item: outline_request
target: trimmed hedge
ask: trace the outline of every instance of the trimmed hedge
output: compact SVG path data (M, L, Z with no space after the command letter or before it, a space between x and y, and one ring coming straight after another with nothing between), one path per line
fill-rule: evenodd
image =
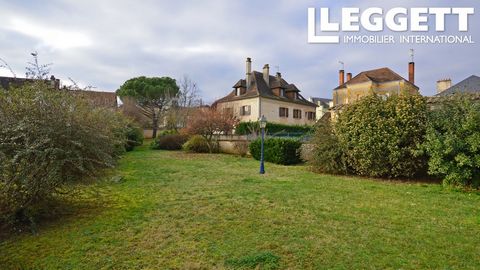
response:
M174 134L170 134L172 135L167 135L159 136L153 141L151 145L151 149L160 150L158 149L165 150L181 150L183 145L187 141L189 137L186 135Z
M267 122L266 129L267 134L284 133L301 133L303 134L313 132L314 130L313 126L302 125L289 125L273 123ZM254 131L259 130L259 126L258 122L241 122L236 126L235 130L235 134L240 135L246 135L250 134Z
M302 162L300 155L300 148L302 144L300 141L295 140L291 139L279 138L267 138L264 143L264 160L268 162L285 165L296 164ZM256 159L260 161L261 149L261 140L260 138L251 142L249 147L251 155Z

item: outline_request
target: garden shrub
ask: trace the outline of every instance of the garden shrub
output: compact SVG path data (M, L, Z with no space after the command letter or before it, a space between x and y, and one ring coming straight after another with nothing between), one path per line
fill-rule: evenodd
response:
M168 129L160 131L158 135L157 136L157 137L161 136L170 135L180 134L179 133L177 130L173 129Z
M305 125L301 126L302 125L289 125L267 122L266 129L265 129L268 134L286 133L303 134L308 133L313 131L313 127ZM258 122L241 122L236 125L235 130L235 134L240 135L248 135L256 131L260 131Z
M125 150L127 151L131 151L137 146L139 146L143 144L144 137L143 134L143 129L138 126L132 122L128 122L125 128L125 135L127 140L125 146Z
M6 91L0 91L0 221L33 220L32 214L37 206L68 190L75 183L84 182L89 178L99 175L104 169L113 167L119 155L125 151L124 146L126 142L125 129L125 120L111 110L93 108L88 104L67 92L51 89L45 83L37 83Z
M314 146L313 147L311 158L309 163L314 171L322 173L339 174L347 174L348 172L346 153L339 141L337 136L334 132L331 121L321 121L317 123L315 133L311 141Z
M201 153L208 153L210 152L210 148L207 140L203 137L199 135L194 135L183 145L183 149L188 152ZM213 152L218 152L218 147L213 147L215 148Z
M473 101L466 96L459 95L444 102L437 108L435 108L430 112L425 143L424 148L429 157L428 165L428 170L430 174L443 177L443 181L444 185L448 185L462 187L470 186L477 189L480 185L480 103Z
M393 96L385 100L375 95L370 95L348 106L340 114L334 128L340 146L345 152L348 167L353 169L353 173L364 176L383 177L412 177L426 172L426 158L420 154L420 146L425 138L427 113L426 100L419 95L407 95Z
M152 143L151 148L154 149L159 150L157 149L166 150L181 150L183 145L186 143L189 137L187 135L175 134L170 134L172 135L168 135L158 136Z
M269 162L286 165L295 164L302 162L300 155L300 148L302 144L300 141L292 139L278 138L267 138L264 142L264 160ZM261 149L261 140L260 138L251 142L249 147L251 155L256 159L260 161Z

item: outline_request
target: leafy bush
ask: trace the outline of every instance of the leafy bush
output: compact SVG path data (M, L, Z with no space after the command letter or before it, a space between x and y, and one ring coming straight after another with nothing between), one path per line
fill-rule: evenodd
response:
M303 134L311 132L315 129L311 126L303 125L305 126L295 125L287 125L267 122L266 129L267 134L286 133L294 133ZM250 134L254 131L260 130L258 122L241 122L236 125L235 130L235 134L240 135L246 135Z
M89 178L97 175L105 169L114 166L119 155L125 151L124 146L126 142L124 120L118 114L106 109L95 109L67 92L50 89L46 84L38 83L7 91L0 91L0 217L3 221L26 220L33 220L31 214L33 209L42 203L65 191L69 184L82 182Z
M181 150L186 141L187 143L188 137L187 135L173 134L171 135L158 136L152 143L151 147L152 149L173 150Z
M210 148L207 140L203 137L199 135L194 135L183 145L183 149L188 152L203 153L208 153L210 152Z
M168 130L163 130L159 133L157 137L159 136L172 135L178 134L180 133L176 130L172 129L166 129Z
M353 169L354 174L377 177L410 177L426 172L426 159L419 154L419 147L424 140L426 129L427 109L425 99L419 95L403 95L390 97L386 101L375 95L371 95L363 98L355 103L348 106L339 116L335 126L335 132L342 149L346 150L346 157L348 166Z
M277 138L269 138L264 140L264 160L273 163L287 165L300 163L302 161L300 157L300 148L302 144L300 141L295 140L291 139ZM252 155L255 159L260 160L261 150L261 140L260 138L251 142L249 148Z
M315 133L311 142L314 145L311 158L309 162L313 170L321 173L342 174L347 174L348 170L346 152L342 146L333 130L332 124L329 122L324 122L322 121L317 123Z
M473 101L467 97L463 96L456 96L440 105L440 107L434 109L430 112L424 149L429 156L428 167L429 173L435 175L444 177L444 185L461 186L471 186L477 189L480 185L480 104Z
M137 146L139 146L143 144L144 137L143 134L143 129L136 125L132 122L130 122L126 125L125 130L125 135L127 140L125 146L125 150L127 151L131 151Z

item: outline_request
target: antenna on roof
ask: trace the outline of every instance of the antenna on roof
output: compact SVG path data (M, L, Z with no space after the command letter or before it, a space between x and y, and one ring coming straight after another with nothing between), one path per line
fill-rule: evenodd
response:
M410 52L411 62L414 62L414 49L410 49Z
M340 61L337 62L340 64L341 64L341 70L344 70L344 62Z
M276 65L275 67L277 71L277 73L280 72L280 68L279 65Z

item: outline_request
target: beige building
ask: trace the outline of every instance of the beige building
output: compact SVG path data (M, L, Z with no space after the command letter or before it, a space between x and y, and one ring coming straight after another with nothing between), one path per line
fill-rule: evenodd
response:
M352 78L351 73L347 73L347 81L344 80L344 70L339 70L339 86L333 90L333 102L335 107L355 102L365 96L373 93L381 96L385 98L403 93L418 94L419 88L414 83L414 62L409 62L409 79L407 80L390 69L386 67L362 72Z
M277 72L275 76L270 75L269 70L269 64L264 65L263 72L252 71L251 64L251 59L247 57L246 66L246 79L241 79L233 86L233 90L226 96L214 102L213 106L220 110L233 113L241 122L256 121L263 115L271 122L293 125L313 125L316 121L316 111L317 105L307 100L300 94L300 90L293 84L289 83L282 78L281 74Z

